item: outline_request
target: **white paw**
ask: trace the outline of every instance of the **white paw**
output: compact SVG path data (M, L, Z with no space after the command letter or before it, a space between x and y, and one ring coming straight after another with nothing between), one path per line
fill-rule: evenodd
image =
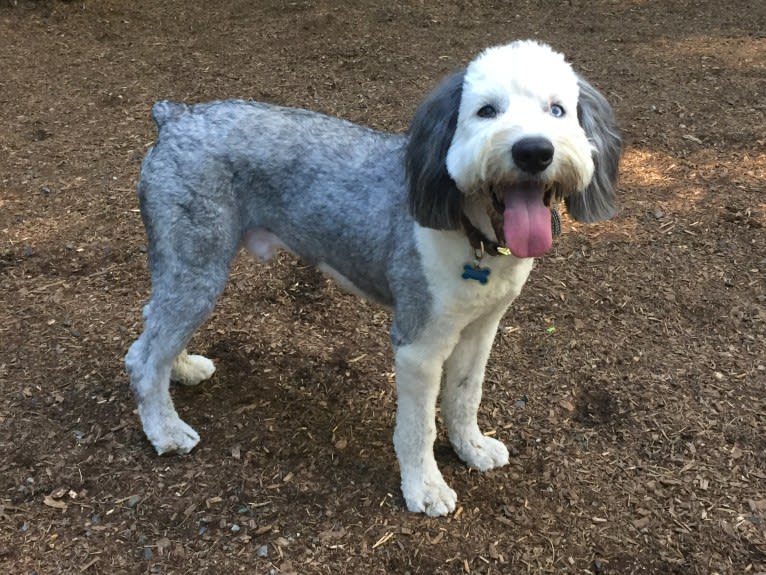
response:
M194 386L205 380L209 379L215 371L215 367L212 361L205 357L200 355L188 355L184 352L176 358L171 370L171 380L186 386Z
M467 465L480 471L485 471L508 464L509 460L509 451L503 443L493 438L485 436L481 434L477 434L469 438L461 438L452 442L454 450L457 454Z
M151 421L144 422L144 430L149 440L152 444L159 455L168 454L187 454L199 443L200 438L197 432L191 427L174 414L174 417L168 417L161 420Z
M403 481L402 488L406 504L409 510L413 512L421 512L432 517L444 516L454 511L457 503L457 494L446 483L439 473L438 477L434 476L414 481Z

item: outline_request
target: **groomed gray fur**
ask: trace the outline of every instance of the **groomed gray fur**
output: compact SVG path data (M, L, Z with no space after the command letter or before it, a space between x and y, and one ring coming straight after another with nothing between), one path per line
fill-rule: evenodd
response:
M139 188L141 211L149 238L149 252L153 286L152 301L186 296L177 283L196 285L197 301L211 305L221 290L229 266L249 229L267 229L311 265L328 264L372 300L401 311L394 320L393 337L399 343L411 341L429 297L428 291L410 289L411 281L424 282L412 231L412 219L408 212L403 159L406 143L405 136L386 134L317 113L247 101L225 101L191 106L159 101L151 111L159 130L158 140L143 163ZM174 265L175 258L182 258L184 267ZM173 234L164 230L173 221Z

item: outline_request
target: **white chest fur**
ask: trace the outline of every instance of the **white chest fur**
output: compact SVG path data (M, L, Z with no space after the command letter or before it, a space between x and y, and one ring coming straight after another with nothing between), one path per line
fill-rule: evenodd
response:
M534 259L520 259L513 256L485 256L479 263L480 267L490 269L486 285L474 279L464 279L462 276L464 265L474 263L473 251L464 234L456 231L441 231L424 228L416 225L415 235L418 248L420 252L426 277L433 297L434 312L438 314L457 314L476 317L501 304L508 305L519 294L533 267Z

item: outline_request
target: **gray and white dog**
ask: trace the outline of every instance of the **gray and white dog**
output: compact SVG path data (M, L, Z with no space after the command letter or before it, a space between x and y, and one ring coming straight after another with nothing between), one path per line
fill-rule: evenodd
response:
M184 350L195 329L208 317L227 280L230 264L243 245L264 261L283 247L315 265L350 290L391 309L391 339L395 353L397 405L394 445L400 466L402 490L408 509L434 516L449 514L456 506L456 494L445 482L433 456L437 397L441 393L441 413L454 451L471 467L484 471L507 464L509 452L500 441L484 435L476 422L485 368L499 321L528 278L534 259L552 247L552 210L562 198L573 219L588 222L609 218L615 212L614 190L621 145L611 108L600 93L573 71L562 55L537 42L521 41L485 50L464 69L446 78L418 107L407 135L383 133L313 112L245 101L222 101L198 105L158 102L152 112L160 135L143 162L138 188L142 216L149 240L149 259L153 288L144 312L144 330L125 358L143 429L158 453L188 453L199 442L199 435L177 415L168 389L171 380L192 386L214 374L212 361Z

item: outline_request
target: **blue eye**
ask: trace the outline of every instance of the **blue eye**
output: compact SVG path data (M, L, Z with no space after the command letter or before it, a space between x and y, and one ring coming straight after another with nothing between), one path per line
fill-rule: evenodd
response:
M491 105L485 105L477 111L477 115L482 118L488 119L493 118L497 116L497 112L496 108Z
M549 109L551 115L557 118L560 118L565 116L565 112L564 108L560 105L556 104L552 104Z

